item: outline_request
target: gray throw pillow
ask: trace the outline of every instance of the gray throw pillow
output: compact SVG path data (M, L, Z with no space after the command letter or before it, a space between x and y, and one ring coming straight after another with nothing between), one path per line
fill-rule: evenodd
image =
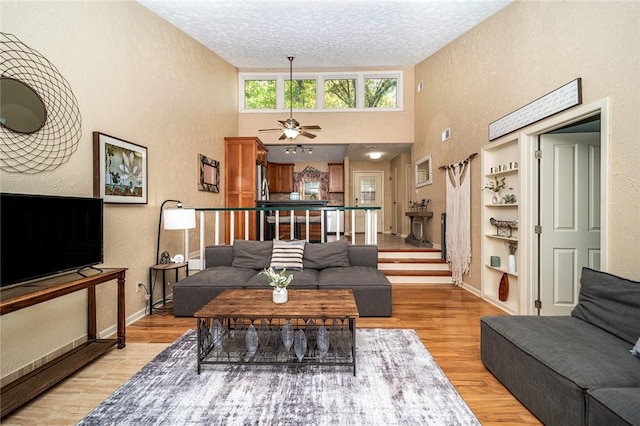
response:
M233 257L232 266L254 269L261 269L268 268L271 261L272 241L235 240L233 244Z
M593 270L589 268L583 268L581 278L581 287L579 297L579 302L572 312L572 316L583 320L616 336L632 344L634 343L640 334L640 282L629 280L610 274Z
M349 258L348 243L346 240L338 240L338 241L323 243L307 243L305 249L303 263L304 261L304 267L319 270L332 267L346 267L350 266Z

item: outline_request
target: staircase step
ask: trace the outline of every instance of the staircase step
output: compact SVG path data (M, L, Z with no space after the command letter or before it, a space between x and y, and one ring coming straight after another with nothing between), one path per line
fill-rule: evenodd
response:
M445 261L441 260L441 250L433 248L417 248L389 249L380 249L378 253L378 269L383 272L392 284L452 284L451 272L449 270L449 266Z

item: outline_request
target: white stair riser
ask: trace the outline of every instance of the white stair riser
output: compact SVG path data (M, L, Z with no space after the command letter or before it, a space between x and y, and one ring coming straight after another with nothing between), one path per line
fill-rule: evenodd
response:
M451 277L435 276L387 276L387 278L391 284L452 284L452 280Z
M445 263L378 263L378 269L383 271L386 270L399 270L406 271L404 270L415 271L428 271L435 270L440 271L445 270L449 271L449 265Z
M381 259L435 259L440 259L441 257L440 252L378 252L378 258Z

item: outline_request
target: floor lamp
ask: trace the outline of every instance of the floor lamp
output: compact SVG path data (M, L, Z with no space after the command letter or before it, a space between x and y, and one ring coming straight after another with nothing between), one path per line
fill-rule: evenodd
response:
M160 246L160 240L161 226L164 218L164 230L184 230L185 232L184 240L185 244L184 260L188 262L189 239L187 230L195 228L195 209L184 209L180 200L165 200L162 204L160 210L160 214L158 226L157 248L156 259L156 264L159 264ZM167 202L172 202L176 203L176 208L165 210L163 216L163 208Z

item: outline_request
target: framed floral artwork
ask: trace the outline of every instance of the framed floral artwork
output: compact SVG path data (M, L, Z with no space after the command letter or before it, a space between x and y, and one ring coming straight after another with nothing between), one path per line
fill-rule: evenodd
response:
M94 196L102 198L105 203L147 204L148 194L147 148L98 132L93 132L93 164L94 174L93 178Z

